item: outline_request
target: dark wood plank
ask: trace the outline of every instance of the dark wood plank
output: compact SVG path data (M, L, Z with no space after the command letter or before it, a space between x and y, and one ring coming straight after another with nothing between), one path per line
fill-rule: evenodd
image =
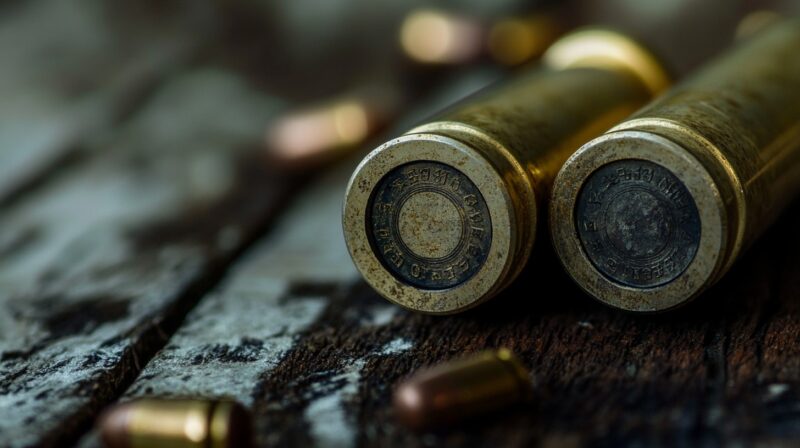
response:
M632 315L605 308L579 293L545 254L514 287L492 303L468 313L451 317L428 317L400 311L386 326L366 327L359 325L359 311L381 302L366 286L355 286L347 296L333 297L326 311L263 382L254 404L262 444L269 446L323 444L333 441L343 446L587 446L657 446L794 445L800 434L800 316L797 297L800 287L800 244L793 232L800 222L800 207L796 207L738 265L729 277L696 303L675 313L653 316ZM537 396L533 403L450 430L416 435L395 425L388 405L393 384L420 367L487 347L510 346L531 369ZM316 408L335 407L337 439L317 439L314 428L332 415L315 413ZM387 347L403 347L401 351L387 355Z
M193 69L174 77L135 115L106 139L98 141L92 158L61 171L46 184L10 207L0 219L0 303L5 313L0 314L0 440L9 446L60 446L81 434L104 404L121 394L143 365L173 332L187 311L221 275L230 260L264 229L298 181L264 165L258 144L265 123L282 107L280 100L249 87L237 74L212 66Z
M147 366L123 397L188 395L233 397L253 408L261 446L656 446L791 445L800 434L800 275L800 242L792 235L800 220L800 205L796 205L740 262L726 280L695 303L677 312L652 316L633 315L609 309L587 298L569 281L543 245L521 280L494 301L466 314L449 317L429 317L406 312L381 299L357 279L345 250L339 227L339 206L352 161L305 193L270 236L239 263L222 285L200 303L171 341ZM506 346L518 353L530 370L537 393L534 402L454 428L416 435L395 424L389 404L393 385L418 368L485 348ZM97 446L91 436L81 446Z
M167 396L228 396L250 405L260 377L274 367L292 346L300 333L318 319L328 303L330 293L342 285L354 282L357 274L346 253L338 223L340 212L340 188L349 175L353 165L349 163L322 179L300 196L282 216L265 240L249 251L244 258L234 266L222 285L201 302L187 317L186 322L145 368L123 398L146 395Z
M169 397L176 396L231 397L251 407L262 379L276 366L309 326L317 321L328 306L332 296L346 293L357 278L357 273L348 256L341 234L340 222L342 190L357 161L350 160L322 178L297 198L276 224L270 234L235 265L220 287L207 296L187 317L185 323L158 354L150 361L124 396L123 400L143 396ZM365 317L361 325L370 326L381 325L389 321L398 310L387 303L377 302L370 309L358 311ZM320 416L317 431L336 434L325 425L338 424ZM96 434L92 434L80 443L85 447L97 446ZM329 418L336 418L337 408L331 407ZM330 436L324 436L320 442L330 442Z
M124 397L179 395L232 396L253 408L261 446L721 446L740 442L746 445L791 445L800 434L799 314L797 297L800 280L800 242L791 237L800 220L800 207L796 207L738 265L728 279L688 308L664 315L640 316L614 311L594 302L575 289L544 250L522 280L495 301L466 314L449 317L422 316L404 311L382 300L354 277L338 228L339 205L348 166L305 194L272 236L237 265L222 287L203 301L167 346L148 365ZM389 404L393 384L418 368L485 348L500 346L512 347L530 368L537 393L534 402L448 430L414 434L395 424ZM89 438L83 446L96 446L96 440Z
M346 183L362 154L350 160L342 163L299 196L266 239L237 264L222 285L202 300L167 344L147 365L123 397L123 401L142 396L168 397L173 396L231 397L251 407L263 381L310 326L318 322L334 296L340 299L349 293L359 277L346 251L341 228L341 204ZM312 423L311 434L319 445L350 444L356 431L349 425L341 403L357 386L361 361L357 361L345 378L348 383L345 395L335 388L308 409L307 417ZM406 127L495 80L498 76L497 70L479 69L454 77L447 86L416 105L401 122ZM375 301L366 308L351 311L359 326L367 328L380 327L391 321L400 310L385 301ZM397 337L379 349L386 356L411 348L408 341ZM80 442L81 447L92 447L100 445L93 431Z
M129 1L112 5L99 1L33 1L8 7L0 19L0 54L4 55L0 69L0 96L4 99L0 105L0 204L7 202L45 178L49 171L60 166L85 147L88 141L108 131L132 110L172 68L179 66L196 53L207 34L208 25L188 9L180 15L140 9L134 14ZM150 26L142 27L148 21Z

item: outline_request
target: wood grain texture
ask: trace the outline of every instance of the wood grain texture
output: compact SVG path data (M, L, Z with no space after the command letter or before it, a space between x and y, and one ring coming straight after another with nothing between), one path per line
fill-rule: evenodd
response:
M490 304L460 316L432 317L398 311L390 321L374 328L360 324L361 312L381 302L366 286L354 286L349 294L332 298L326 311L263 382L254 404L261 442L267 446L329 445L336 446L655 446L797 445L800 434L800 317L797 297L800 292L800 244L793 231L800 222L800 208L796 207L739 264L726 280L692 305L674 313L642 317L608 309L590 300L572 285L544 252L517 285ZM537 396L533 403L448 430L417 435L395 425L389 405L393 384L417 368L482 349L501 346L511 347L531 370ZM333 409L339 424L329 429L339 437L321 444L314 428L331 422L331 415L317 412L321 407Z
M185 64L184 25L158 36L141 35L119 52L98 0L79 10L70 2L35 1L4 4L0 25L0 94L0 310L0 446L98 446L89 424L107 404L142 396L225 396L239 399L254 411L259 446L547 446L800 446L800 238L800 204L795 205L717 287L686 308L665 315L637 316L612 310L590 300L569 281L540 242L538 258L513 287L485 306L452 318L410 314L376 296L358 277L343 246L340 224L340 202L353 161L344 164L309 188L269 227L300 180L263 165L255 147L264 123L283 107L281 102L255 89L227 69L209 66L164 73L164 69ZM419 368L499 345L513 349L531 370L535 401L452 428L416 434L396 425L389 404L393 385ZM63 79L47 69L61 62L32 56L54 52L76 64ZM145 48L166 36L175 36L176 49L147 60ZM79 146L86 151L81 160L62 166L64 155ZM17 136L3 132L17 119L29 126ZM56 17L56 29L40 33L39 19ZM109 37L98 47L91 44L98 35ZM151 96L140 94L162 80ZM7 146L6 139L25 142L23 146ZM41 92L38 96L20 95L17 90ZM270 227L266 238L252 245Z
M187 311L221 274L230 259L260 232L294 187L296 181L262 164L257 145L265 122L281 108L281 101L250 88L240 77L219 67L195 68L176 76L122 126L100 142L91 159L61 171L40 188L9 208L1 218L0 303L4 310L0 320L0 439L9 446L60 445L78 436L105 403L122 392L146 361L165 341Z
M50 1L44 0L9 6L0 19L0 54L4 55L0 69L0 95L3 99L0 109L0 205L17 197L19 192L32 188L52 170L81 152L90 141L107 132L140 103L162 78L195 54L210 28L198 10L179 15L136 7L130 2L119 2L113 6L101 1Z
M643 316L614 311L590 300L573 286L545 250L512 289L486 305L465 314L449 317L422 316L391 306L359 281L352 282L352 271L339 232L334 232L345 176L333 176L306 194L282 220L278 230L239 264L216 292L205 298L166 347L148 365L125 397L182 395L233 396L253 408L260 446L725 446L729 445L796 446L800 431L800 317L800 242L792 236L800 220L800 207L795 207L740 263L724 282L689 307L667 315ZM399 380L421 367L486 348L510 346L531 370L537 398L531 403L452 428L417 435L395 424L389 404L392 389ZM83 446L96 446L90 438Z

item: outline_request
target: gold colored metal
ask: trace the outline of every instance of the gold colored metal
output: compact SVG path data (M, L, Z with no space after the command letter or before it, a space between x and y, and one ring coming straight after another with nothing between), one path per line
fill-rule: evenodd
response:
M441 10L425 8L413 11L404 20L401 26L399 39L401 49L408 58L420 64L439 65L455 65L471 63L489 57L505 66L516 66L538 58L564 30L554 14L544 13L513 16L488 23L476 17Z
M516 66L540 57L562 32L563 28L554 16L546 14L535 14L529 16L511 17L500 20L491 25L488 33L487 44L488 51L494 60L508 66Z
M248 447L252 445L252 433L249 412L236 402L224 400L204 400L142 399L115 406L103 415L100 425L102 439L108 448L221 448Z
M480 23L474 19L435 9L422 9L413 12L406 17L401 26L400 33L400 43L403 51L410 58L418 62L429 64L456 64L468 62L478 57L483 50L484 32Z
M777 12L769 10L757 10L746 15L739 23L735 31L735 35L736 39L742 39L749 38L764 29L783 20L783 17Z
M485 351L464 359L444 363L415 374L396 388L394 395L394 408L396 416L403 424L417 430L453 424L465 419L498 410L532 398L533 392L528 371L516 357L506 348L492 351Z
M627 120L582 147L565 164L555 182L551 205L551 230L558 255L572 277L592 296L610 305L632 311L650 312L670 309L688 301L719 280L745 248L764 231L800 188L800 21L784 21L757 33Z
M596 68L600 67L615 70L621 70L634 73L648 88L653 95L657 95L671 85L670 77L658 59L651 53L647 51L642 51L640 44L626 36L610 30L595 29L591 31L591 39L587 39L585 33L573 33L557 41L544 57L545 63L552 67L559 68L572 68L583 67Z
M269 162L287 168L310 168L343 156L362 145L370 138L374 137L391 119L400 107L400 93L388 85L371 85L332 100L290 112L280 117L268 127L265 133L266 156Z
M351 256L368 283L385 298L409 309L432 314L448 314L466 310L497 294L517 276L527 261L535 238L539 208L548 196L551 183L562 163L582 144L611 126L646 102L667 76L646 50L619 34L603 30L579 31L553 46L544 57L546 64L461 104L442 116L378 147L358 165L346 192L343 216L344 233ZM594 56L584 48L598 50Z

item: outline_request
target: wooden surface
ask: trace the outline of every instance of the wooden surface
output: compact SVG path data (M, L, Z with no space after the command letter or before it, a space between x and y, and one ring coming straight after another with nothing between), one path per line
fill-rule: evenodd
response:
M42 98L20 95L17 103L0 102L0 117L26 118L32 127L16 136L0 131L0 376L0 446L99 446L92 422L107 405L141 396L223 396L236 398L253 410L259 446L760 446L800 446L800 238L800 203L791 208L720 284L691 305L674 313L652 316L631 315L605 308L575 289L545 249L511 289L483 307L455 317L431 317L403 311L380 298L358 279L341 238L340 211L343 190L357 157L310 177L298 177L265 163L259 144L265 123L286 108L285 102L249 81L249 76L209 53L197 54L194 23L164 27L172 44L150 62L118 54L117 48L67 51L64 58L88 58L139 76L88 90L106 93L85 96L63 86L59 77L32 79L28 52L4 53L16 61L0 69L0 92L38 91ZM453 428L418 435L396 425L388 402L395 382L421 367L500 345L513 349L530 369L536 395L533 402ZM0 36L30 34L32 27L14 25L61 13L66 35L99 23L96 15L69 15L70 8L51 10L42 1L7 5L14 14L0 18ZM80 79L92 86L110 79L102 70L86 68Z

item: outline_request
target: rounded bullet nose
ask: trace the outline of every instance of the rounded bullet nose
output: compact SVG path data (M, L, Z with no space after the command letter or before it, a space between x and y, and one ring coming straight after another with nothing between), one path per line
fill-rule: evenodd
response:
M131 412L131 406L127 404L122 404L113 407L105 411L98 420L98 425L100 429L100 437L105 447L112 448L130 448L128 432Z
M238 403L225 401L219 404L212 422L212 438L216 441L220 441L213 446L224 446L230 448L249 448L254 445L253 438L253 428L251 416L247 409Z
M468 357L443 363L416 373L397 387L393 399L394 410L397 420L408 428L415 430L429 429L457 424L480 415L490 413L530 398L531 388L527 371L511 352L504 349L481 352Z
M425 427L427 422L428 405L425 401L424 393L414 384L402 384L396 389L393 399L393 406L396 418L404 425L413 429L420 429Z
M554 68L597 67L615 67L625 71L638 78L652 95L657 95L666 89L671 83L671 77L662 63L650 50L634 39L624 34L609 29L595 28L588 28L573 32L560 39L549 48L543 57L544 63Z

